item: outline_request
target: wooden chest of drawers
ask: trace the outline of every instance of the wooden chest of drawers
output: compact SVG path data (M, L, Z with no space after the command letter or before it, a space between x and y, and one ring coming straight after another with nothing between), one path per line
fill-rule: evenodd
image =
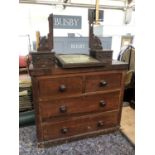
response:
M37 133L38 144L41 146L63 142L64 142L81 138L109 132L119 129L121 114L124 83L125 70L127 69L127 64L118 62L106 67L87 68L75 69L62 69L57 66L55 66L50 74L43 70L37 70L33 68L30 69L30 73L32 78L33 94L34 103L35 107L36 121Z

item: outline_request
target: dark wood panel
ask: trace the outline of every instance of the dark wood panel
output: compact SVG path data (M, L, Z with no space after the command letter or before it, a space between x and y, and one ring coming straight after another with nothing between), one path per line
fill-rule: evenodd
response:
M82 92L82 77L78 76L80 77L63 77L51 78L47 78L45 77L39 80L39 98L40 98L44 99L42 98L53 97L53 98L60 97L66 97L70 95L74 95L83 93Z
M41 76L38 69L38 74L34 74L34 76L32 76L34 104L35 104L36 119L37 135L38 142L51 142L53 143L67 140L71 140L78 137L85 137L85 136L104 132L105 131L113 131L109 129L115 129L119 127L122 105L122 100L124 85L124 77L125 73L121 67L116 70L112 70L107 67L100 69L96 67L80 69L63 69L59 68L53 68L50 73L47 71L47 76Z
M71 114L78 114L91 112L104 111L112 110L120 108L119 107L119 102L120 92L118 91L116 92L106 93L89 95L76 97L69 98L63 99L58 99L50 101L45 102L41 102L39 103L40 107L40 114L43 121L45 121L54 117L55 116L68 116Z
M117 131L121 128L120 127L118 124L118 126L110 127L112 128L103 129L95 131L83 133L67 137L61 137L54 139L49 140L47 141L43 141L38 143L38 147L50 147L58 144L59 146L62 143L66 143L71 142L76 140L85 139L83 138L97 137L95 136L106 134Z
M121 83L122 73L105 73L101 74L98 74L86 76L86 87L85 91L88 92L105 91L103 90L114 89L121 88Z
M55 63L55 66L50 69L35 69L32 64L29 67L29 71L31 76L35 76L48 75L60 75L80 73L84 73L89 72L91 73L99 71L113 71L111 70L116 71L116 70L118 71L127 70L128 68L128 63L124 62L118 61L113 60L111 65L107 64L106 66L102 67L97 67L83 68L79 68L67 69L63 69L57 65Z
M62 121L53 121L50 123L48 123L42 124L43 133L44 137L44 140L48 140L61 137L66 137L74 135L77 135L82 133L91 132L96 130L96 131L116 126L118 123L118 111L111 111L113 112L95 114L87 115L79 117L73 117L69 119L65 120L66 119L62 119Z
M119 115L118 120L119 124L120 124L122 112L123 103L124 89L125 80L126 72L124 72L126 71L122 72L122 77L121 84L121 88L120 101L119 100L120 104L119 110L120 108L119 112Z
M38 93L37 89L38 83L37 79L34 77L32 77L32 89L33 93L32 91L33 97L33 103L35 111L35 118L36 128L37 140L38 142L43 141L43 137L42 133L41 122L39 112L39 105L37 101L38 97Z

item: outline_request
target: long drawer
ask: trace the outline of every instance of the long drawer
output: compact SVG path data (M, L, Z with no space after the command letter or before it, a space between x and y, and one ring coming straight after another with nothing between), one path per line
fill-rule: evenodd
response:
M43 99L47 98L66 97L71 95L75 95L83 93L82 92L82 77L80 76L77 76L73 77L67 77L47 78L46 77L38 80L39 82L39 97Z
M121 85L122 73L102 73L98 74L86 76L86 83L85 92L91 92L102 91L112 89L117 89L121 87Z
M48 140L57 138L61 138L71 136L94 131L105 129L107 128L116 126L118 123L118 111L111 111L113 112L95 114L87 115L79 117L73 117L69 119L66 120L64 119L57 121L53 121L49 123L46 123L42 124L42 126L43 136L44 140Z
M106 93L102 93L90 95L75 97L73 98L59 99L46 102L41 102L39 103L40 109L40 115L42 119L42 121L46 121L46 120L51 118L55 116L64 116L73 114L84 113L95 112L102 111L106 111L118 109L119 105L119 96L120 92L118 91L116 92Z

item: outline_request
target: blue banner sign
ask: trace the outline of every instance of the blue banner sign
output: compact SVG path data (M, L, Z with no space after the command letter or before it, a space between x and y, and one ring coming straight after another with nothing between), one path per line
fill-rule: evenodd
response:
M76 54L74 53L79 54L77 53L84 54L89 54L89 38L87 37L71 37L73 38L65 37L54 37L54 51L58 54ZM110 37L100 37L101 42L104 49L111 49L112 39L112 37L108 36Z
M54 23L53 27L56 29L81 29L81 21L82 17L80 16L73 16L59 15L53 15L54 19L53 17Z

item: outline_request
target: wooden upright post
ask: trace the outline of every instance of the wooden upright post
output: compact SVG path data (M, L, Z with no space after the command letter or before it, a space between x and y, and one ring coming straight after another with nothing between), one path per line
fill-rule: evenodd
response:
M53 39L54 41L53 33L53 14L50 14L48 18L49 24L49 28L48 41L48 45L50 50L52 50L54 47L53 43L54 45L53 41L54 43Z
M40 32L38 31L36 31L36 49L40 48L39 47L40 41Z
M99 22L99 0L96 0L96 17L95 22L98 26Z

